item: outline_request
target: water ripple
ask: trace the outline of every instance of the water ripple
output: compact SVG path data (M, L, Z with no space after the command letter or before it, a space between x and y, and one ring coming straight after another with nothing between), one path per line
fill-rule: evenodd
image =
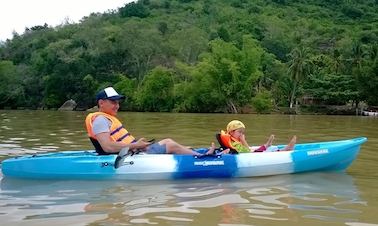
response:
M214 138L214 132L225 126L226 121L238 117L249 127L248 140L252 142L263 142L270 133L275 133L278 143L285 143L293 133L298 133L300 142L307 142L347 138L364 135L368 137L368 142L362 146L361 153L346 174L330 173L285 175L270 177L224 180L218 179L146 182L115 181L57 181L1 180L0 199L0 221L2 226L15 225L140 225L154 224L164 226L171 225L219 225L223 226L260 225L309 225L321 225L376 226L377 199L378 157L375 153L378 148L378 120L354 117L250 115L200 114L151 114L123 112L119 115L135 136L146 136L157 139L169 137L188 145L208 146ZM5 158L14 155L65 150L86 150L92 147L83 128L86 112L67 113L43 111L0 111L0 134L0 156ZM258 132L253 132L253 128L258 128Z

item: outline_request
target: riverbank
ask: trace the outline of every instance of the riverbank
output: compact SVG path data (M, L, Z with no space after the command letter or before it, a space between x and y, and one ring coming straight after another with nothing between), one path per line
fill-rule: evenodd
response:
M262 113L258 113L251 108L243 108L239 114L276 114L299 115L364 115L363 112L366 112L366 109L357 109L349 105L299 105L293 108L285 107L278 107L269 112ZM5 107L0 110L41 110L56 111L61 110L57 108L31 108L23 107L11 108ZM72 111L96 111L96 106L88 109L76 108ZM121 108L120 110L122 113L123 111ZM224 112L225 115L229 113ZM192 113L190 112L183 112L186 113ZM177 113L176 111L171 113ZM212 111L207 113L213 113ZM66 111L68 110L63 110ZM219 113L221 112L216 112Z
M354 107L346 105L338 106L340 105L302 105L295 108L280 108L279 111L280 112L284 114L289 114L308 115L362 115L363 109L357 109Z

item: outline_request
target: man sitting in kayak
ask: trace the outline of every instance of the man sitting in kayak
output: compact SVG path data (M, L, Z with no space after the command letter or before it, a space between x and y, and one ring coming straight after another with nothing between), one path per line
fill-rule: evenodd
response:
M181 154L198 155L198 153L168 138L155 143L151 141L150 142L143 138L136 140L123 126L121 122L116 117L119 107L119 102L125 99L124 95L119 95L113 87L108 87L99 92L96 96L97 103L99 108L98 112L88 114L85 121L86 123L86 127L89 137L93 144L96 150L100 155L115 154L119 153L121 149L128 147L131 150L142 150L149 154ZM209 151L212 151L213 146Z
M271 146L274 139L274 135L271 135L268 140L265 144L257 148L253 148L249 146L245 138L245 125L241 121L237 120L233 120L228 123L227 127L226 132L222 130L218 137L220 144L225 148L230 149L230 153L235 154L242 152L242 153L257 152L270 151L269 147ZM287 146L286 146L281 150L274 150L277 151L288 151L293 150L294 146L296 142L296 136L293 137Z

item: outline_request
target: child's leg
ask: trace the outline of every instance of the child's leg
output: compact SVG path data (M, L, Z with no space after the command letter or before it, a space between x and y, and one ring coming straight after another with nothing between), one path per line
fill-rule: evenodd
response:
M285 148L284 148L280 151L289 151L293 150L296 142L296 138L297 139L295 135L293 137Z
M267 141L264 146L265 146L266 149L271 146L275 137L273 134L272 134Z
M208 155L214 154L216 148L214 142L213 143L212 141L211 146L207 152L205 153Z

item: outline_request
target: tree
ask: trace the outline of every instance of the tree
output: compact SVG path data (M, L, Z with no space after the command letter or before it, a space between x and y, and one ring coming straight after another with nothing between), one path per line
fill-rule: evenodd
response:
M76 100L79 109L84 109L89 106L93 106L96 104L95 101L94 97L98 88L99 84L98 83L93 77L91 74L87 74L82 80L81 82L78 82L78 92L72 95L72 99Z
M135 92L153 68L160 66L177 70L172 75L174 83L175 110L182 111L211 112L239 112L251 103L251 99L265 90L270 92L275 104L293 105L296 98L311 91L324 94L328 104L332 102L343 103L345 98L353 98L355 103L362 101L374 102L369 94L374 92L374 80L375 72L377 33L377 14L375 0L357 1L344 0L328 1L323 0L301 1L286 0L282 1L212 0L198 1L190 0L174 1L138 0L119 9L100 13L93 13L74 24L67 21L56 27L45 25L32 27L21 34L14 34L13 38L0 43L0 61L10 61L16 69L16 77L12 78L20 81L16 87L20 91L17 100L8 100L16 106L29 107L41 106L45 103L52 107L57 107L69 98L83 100L79 105L93 104L89 93L95 92L99 87L125 82L124 87L135 85L130 101L123 106L129 109L137 109ZM299 73L293 71L301 71L293 58L295 54L294 48L303 49L299 45L306 47L316 68L309 73L305 70ZM331 92L322 92L321 86L328 86L331 82L347 88L348 92L343 92L330 85ZM308 74L320 81L310 85ZM188 69L183 70L176 62L182 62ZM339 77L346 84L336 82ZM250 36L250 41L246 41L245 36Z
M294 103L296 99L296 95L298 90L298 87L305 78L306 78L310 71L310 68L311 62L308 55L308 50L302 47L298 47L293 49L289 55L290 60L289 61L289 73L293 82L293 86L290 97L290 108L293 108Z
M371 67L367 67L364 71L366 72L361 74L358 78L358 86L361 93L368 104L374 106L378 106L378 63L376 63Z
M127 4L119 9L119 14L120 12L121 17L135 17L144 18L149 16L149 11L147 7L145 7L142 1L138 1L136 2L132 2Z
M198 28L194 27L190 27L186 29L178 30L171 35L169 43L172 47L177 55L179 60L188 64L193 64L197 62L200 54L204 52L207 48L208 43L207 34L202 30Z
M165 22L159 22L157 27L161 34L164 35L167 33L168 29L168 24Z
M226 42L232 41L231 40L231 39L229 31L223 26L222 25L219 29L218 27L217 33L219 38L220 38Z
M19 85L21 82L21 78L18 72L17 71L17 67L10 61L0 61L0 81L1 79L0 86L0 107L5 107L3 106L12 107L17 107L16 102L18 98L18 97L23 91L23 87Z
M210 52L203 55L199 64L195 66L192 75L192 79L187 85L185 97L187 100L185 107L194 107L188 110L197 111L200 109L207 112L227 111L229 112L238 113L242 107L249 103L254 93L254 89L257 85L257 81L262 73L259 67L263 50L251 36L245 36L241 50L232 44L219 39L210 42Z
M358 74L357 75L357 82L358 90L360 91L363 100L366 100L369 105L377 106L378 104L378 73L377 50L377 45L372 45L374 46L370 46L368 54L369 58L365 58L363 62L363 66L360 69Z
M341 73L341 72L343 68L343 61L342 56L339 50L338 49L334 49L336 50L333 50L332 57L333 62L331 67L334 73L338 74Z
M264 90L256 94L256 96L252 98L252 105L258 114L259 113L268 113L271 111L272 107L272 100L271 93L267 91Z
M143 81L144 75L150 70L159 64L161 60L166 58L162 52L164 44L163 37L154 25L141 22L137 20L133 20L128 23L120 33L116 35L116 41L119 49L122 49L125 54L126 54L122 60L128 67L123 73L127 74L131 77L135 77L139 83Z
M366 57L368 53L367 52L362 43L360 42L354 41L352 47L351 56L350 60L352 64L351 65L357 69L359 71L360 71L363 65L364 58Z
M138 83L135 79L131 79L126 76L127 75L121 75L120 73L121 80L114 85L115 89L117 90L124 95L125 95L126 99L121 105L122 105L122 110L137 110L137 89Z
M172 71L162 67L157 67L150 71L146 76L142 83L137 95L137 102L141 110L146 111L172 111L174 104L173 100L174 100L173 86Z
M343 74L339 74L327 73L325 74L313 74L307 78L308 80L305 85L306 93L317 99L322 101L322 103L332 105L343 105L347 103L351 100L355 100L358 96L358 93L355 84L355 80L351 75Z
M363 94L364 87L360 87L360 89L357 89L358 81L365 80L362 78L366 78L365 74L369 72L370 67L365 67L366 61L367 61L368 53L364 45L359 41L354 41L352 46L350 59L349 60L351 63L349 68L350 70L349 74L350 74L352 79L353 79L355 89L358 91L358 95L353 99L352 99L354 102L356 107L358 107L359 102L364 99L366 99L366 97L364 98L362 92Z

